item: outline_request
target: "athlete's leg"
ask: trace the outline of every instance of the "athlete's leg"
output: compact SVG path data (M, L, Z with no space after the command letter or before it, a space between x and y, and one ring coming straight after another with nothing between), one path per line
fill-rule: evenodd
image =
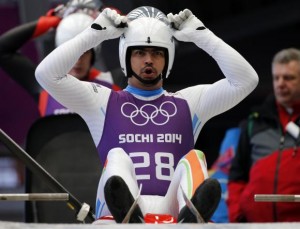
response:
M165 197L164 204L171 212L168 212L177 218L179 212L186 204L180 186L181 186L188 198L192 197L197 187L208 177L207 168L206 162L204 154L200 151L196 150L192 150L182 158L179 162L176 168L169 187L167 193Z
M192 150L182 158L179 163L177 168L180 172L180 186L177 190L177 196L179 207L179 212L178 221L183 220L183 222L198 222L194 216L186 205L184 199L182 191L183 190L186 196L190 199L197 209L200 214L206 222L208 221L217 207L220 200L221 194L221 189L218 181L208 178L207 167L206 161L204 153L198 150Z
M125 181L129 189L131 194L135 197L138 193L139 190L135 175L133 164L129 156L125 153L123 149L119 148L115 148L110 150L107 157L99 183L98 187L96 205L96 218L107 215L111 215L105 200L104 188L106 184L108 179L114 176L120 178ZM111 186L115 184L110 182Z
M215 210L218 204L221 193L220 187L218 181L212 181L208 177L207 166L205 156L202 151L196 150L192 150L182 158L179 162L177 166L169 188L164 200L166 208L170 210L169 213L176 217L178 216L178 221L183 220L183 222L196 222L196 218L194 216L187 207L184 198L182 191L183 190L186 196L190 199L204 219L207 222Z
M182 172L180 182L180 184L183 190L188 198L191 198L200 184L206 179L208 178L207 165L204 153L202 151L193 149L195 150L192 150L182 158L179 162L178 166L181 168ZM180 187L178 190L178 196L179 206L180 210L184 205L185 207L185 203L181 189Z

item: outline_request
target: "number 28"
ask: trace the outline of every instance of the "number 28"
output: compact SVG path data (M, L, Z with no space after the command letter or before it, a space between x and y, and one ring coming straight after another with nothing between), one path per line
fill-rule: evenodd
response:
M173 154L165 152L158 152L156 153L155 154L155 175L158 180L166 180L170 181L173 176L174 172L174 158ZM132 158L138 158L136 157L142 158L142 162L136 163L134 163L134 167L135 169L142 168L146 168L150 166L150 157L149 153L145 152L133 152L128 154ZM136 176L137 180L150 180L150 174L140 174ZM165 175L161 172L164 170L168 170L168 175ZM167 159L165 163L163 160L163 158Z

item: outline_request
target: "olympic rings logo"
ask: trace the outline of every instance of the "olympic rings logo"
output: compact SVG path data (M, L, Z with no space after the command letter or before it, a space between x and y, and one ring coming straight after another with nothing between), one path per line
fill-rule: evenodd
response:
M165 125L170 119L172 117L177 114L177 108L175 104L170 101L166 101L161 104L159 108L152 104L146 104L139 108L134 104L129 102L125 102L121 107L121 112L123 116L130 119L132 123L138 126L143 126L147 124L150 120L153 124L160 126Z

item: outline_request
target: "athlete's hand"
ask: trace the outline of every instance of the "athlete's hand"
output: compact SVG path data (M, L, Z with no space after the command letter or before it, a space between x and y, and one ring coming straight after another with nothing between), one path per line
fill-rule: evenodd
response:
M173 34L176 39L182 41L190 41L194 42L192 34L198 31L205 30L206 30L206 28L202 22L188 9L184 9L186 10L181 11L177 14L174 15L170 12L167 16L171 24L174 29L174 34Z
M187 42L192 42L205 51L210 55L212 55L213 51L218 45L220 39L216 36L208 29L204 25L190 10L186 9L174 15L171 13L167 15L167 16L173 28L173 35L177 40Z
M124 33L125 27L127 27L127 17L121 15L116 12L118 11L109 8L105 8L95 20L93 24L92 23L91 28L95 30L102 31L103 36L105 36L105 40L108 39L113 39L119 37Z

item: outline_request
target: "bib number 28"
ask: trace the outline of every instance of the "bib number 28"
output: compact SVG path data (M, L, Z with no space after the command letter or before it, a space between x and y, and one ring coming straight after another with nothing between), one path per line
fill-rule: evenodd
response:
M174 158L173 154L165 152L158 152L154 154L155 160L155 173L156 179L161 180L166 180L170 181L173 176L174 172ZM146 168L150 167L150 157L149 153L145 152L131 152L133 153L129 153L129 155L132 159L136 158L139 162L134 163L134 168L137 169L142 168ZM151 175L149 174L140 174L136 176L137 180L150 180Z

